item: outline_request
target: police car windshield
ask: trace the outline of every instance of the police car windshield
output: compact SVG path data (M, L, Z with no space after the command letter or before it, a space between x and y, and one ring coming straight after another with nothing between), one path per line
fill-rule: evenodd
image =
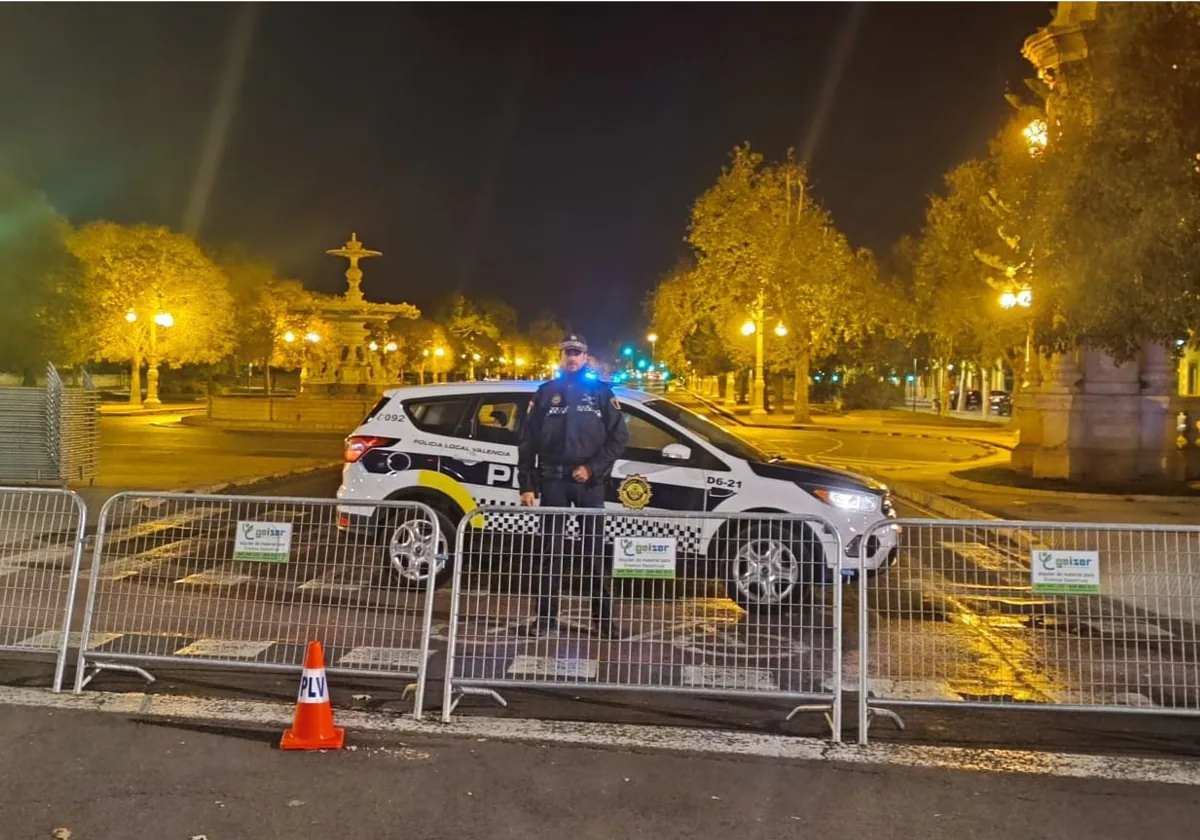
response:
M727 454L749 461L765 462L771 460L770 456L747 442L723 429L712 422L668 400L656 399L643 403L646 407L678 424L693 434Z

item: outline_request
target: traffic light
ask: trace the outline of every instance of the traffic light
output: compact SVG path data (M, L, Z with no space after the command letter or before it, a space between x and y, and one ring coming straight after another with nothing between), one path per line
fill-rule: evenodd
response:
M633 348L630 346L625 346L622 351L623 356L627 357L631 357L633 354Z

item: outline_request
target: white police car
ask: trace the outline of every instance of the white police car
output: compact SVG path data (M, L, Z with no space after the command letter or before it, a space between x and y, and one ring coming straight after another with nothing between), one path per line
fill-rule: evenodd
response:
M387 392L345 443L343 482L338 491L342 527L376 526L373 507L352 505L353 500L415 500L429 504L440 516L440 543L433 558L420 522L406 517L383 524L385 558L401 579L415 585L426 579L432 561L437 575L444 575L457 526L465 513L481 505L514 506L509 528L526 531L532 516L520 516L517 483L518 436L529 402L540 383L490 381L401 388ZM616 463L606 489L607 508L614 511L767 512L817 515L839 530L844 548L843 569L876 571L896 561L895 530L876 530L864 543L863 534L895 514L885 485L849 473L770 456L706 419L666 399L639 391L615 389L629 432L629 446ZM679 518L613 519L622 536L680 536L678 551L716 562L727 577L729 595L744 606L779 605L791 601L808 581L829 579L835 541L768 521L724 523L719 519ZM487 528L506 527L494 516Z

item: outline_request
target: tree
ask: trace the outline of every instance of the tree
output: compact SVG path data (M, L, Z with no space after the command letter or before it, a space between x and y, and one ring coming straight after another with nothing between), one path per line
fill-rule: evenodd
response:
M1020 112L993 140L988 158L963 162L945 177L945 194L932 196L916 257L915 290L918 311L933 339L933 350L945 363L970 361L986 369L1000 357L1015 371L1022 371L1030 314L1023 306L1005 311L1000 304L1001 296L1033 287L1040 250L1035 250L1038 199L1028 146L1021 137L1021 127L1027 125L1031 115ZM950 379L943 376L941 392L942 411L949 410ZM960 409L965 403L965 388L959 388ZM1021 388L1022 376L1014 376L1015 388Z
M233 325L235 355L241 359L252 362L261 368L265 393L272 393L271 367L302 367L310 348L304 337L310 334L321 335L323 330L315 314L316 297L297 281L280 278L272 265L264 260L250 256L238 247L224 249L213 257L226 277L236 317Z
M867 252L856 253L833 225L830 215L810 196L805 171L790 158L778 165L765 165L762 157L745 146L735 149L730 166L723 171L716 184L696 199L688 239L695 252L697 283L715 303L712 317L719 326L751 319L775 334L781 325L787 332L776 341L764 339L774 367L793 369L796 382L795 420L807 423L811 418L808 393L809 371L813 357L832 352L840 340L863 331L877 320L874 261ZM733 356L742 353L735 343Z
M1200 7L1186 3L1111 3L1098 6L1096 24L1087 31L1088 59L1072 65L1069 77L1046 80L1051 90L1038 176L1043 186L1040 238L1050 246L1036 265L1037 342L1048 349L1062 351L1080 344L1104 350L1119 361L1131 358L1147 343L1169 343L1200 323L1200 124L1194 116L1200 112Z
M70 337L83 316L84 302L80 266L66 245L68 226L41 194L25 188L10 178L0 176L0 301L0 370L10 370L21 374L26 385L33 385L37 374L47 361L71 361Z
M422 317L414 319L402 318L393 319L390 326L392 339L397 345L395 355L402 370L412 368L419 371L421 384L425 384L426 373L431 372L436 378L439 373L444 374L452 365L452 355L448 349L449 337L442 325ZM440 348L443 354L436 353Z
M99 220L71 233L68 245L84 267L84 285L90 305L88 344L92 356L111 361L131 362L131 402L140 401L140 369L143 358L149 359L149 379L151 395L156 391L157 367L159 361L175 367L188 363L214 364L233 348L234 311L224 275L189 237L158 227L143 225L125 226Z

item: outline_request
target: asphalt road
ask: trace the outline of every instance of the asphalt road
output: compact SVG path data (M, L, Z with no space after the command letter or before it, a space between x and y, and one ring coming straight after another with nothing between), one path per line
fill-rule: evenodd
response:
M602 839L647 836L668 840L734 836L750 840L795 837L957 840L1009 837L1121 840L1150 833L1165 840L1193 837L1200 808L1193 787L958 771L620 751L466 739L353 735L351 749L339 753L298 755L277 750L278 729L212 727L192 722L126 719L114 715L9 707L0 716L0 790L0 817L10 840L39 840L65 828L73 840L204 837L208 840L304 836L364 840L388 837L520 838L550 836Z
M208 426L184 425L181 415L103 416L99 423L99 475L95 485L104 488L130 488L164 490L234 481L251 480L261 476L312 467L341 458L343 434L248 431L237 431Z

